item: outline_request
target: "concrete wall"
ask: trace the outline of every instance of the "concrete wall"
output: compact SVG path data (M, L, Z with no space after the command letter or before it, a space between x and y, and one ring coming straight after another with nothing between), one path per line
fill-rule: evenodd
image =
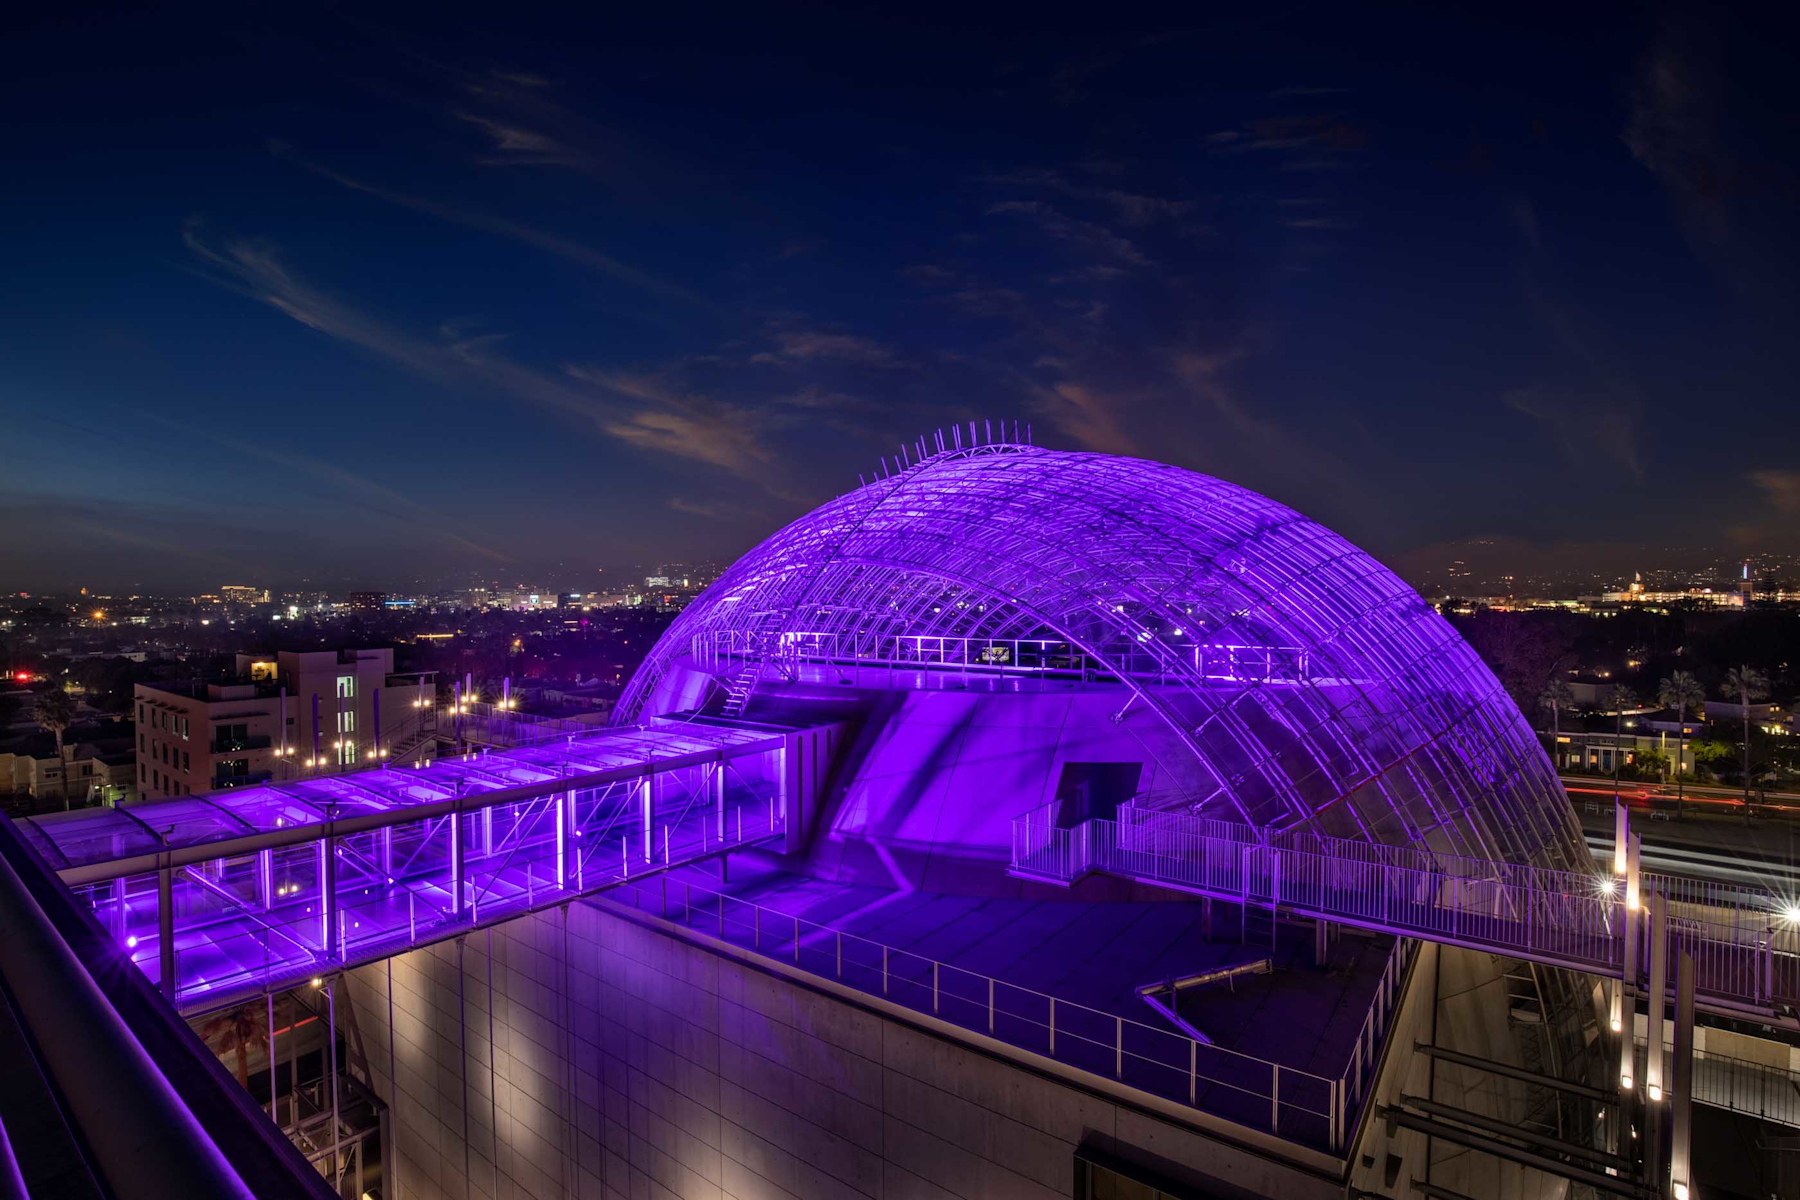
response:
M1070 1195L1075 1147L1085 1138L1103 1139L1114 1150L1168 1163L1221 1196L1279 1195L1296 1200L1342 1195L1341 1187L1036 1074L637 924L593 904L578 904L561 914L523 918L491 931L479 933L454 941L358 970L343 983L378 1091L392 1105L400 1174L390 1198L735 1197L1015 1198L1046 1200ZM389 1077L389 968L392 982L394 1080Z

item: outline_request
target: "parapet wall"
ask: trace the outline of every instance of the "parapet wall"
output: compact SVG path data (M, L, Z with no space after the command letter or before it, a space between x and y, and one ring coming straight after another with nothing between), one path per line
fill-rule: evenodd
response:
M588 1196L1017 1198L1051 1200L1069 1195L1076 1147L1086 1141L1176 1164L1218 1196L1278 1195L1301 1200L1341 1195L1341 1187L695 946L589 902L522 919L501 926L352 972L344 986L378 1092L391 1107L397 1163L393 1200Z

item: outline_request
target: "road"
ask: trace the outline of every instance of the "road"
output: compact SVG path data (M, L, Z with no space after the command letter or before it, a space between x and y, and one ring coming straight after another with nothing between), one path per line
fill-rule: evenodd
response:
M1682 818L1675 819L1675 789L1628 782L1620 788L1631 809L1632 828L1643 838L1643 862L1646 870L1766 888L1782 896L1800 898L1800 808L1800 795L1771 793L1757 805L1758 817L1745 821L1741 795L1724 789L1687 789ZM1591 850L1600 862L1610 861L1613 848L1612 781L1571 777L1563 779Z

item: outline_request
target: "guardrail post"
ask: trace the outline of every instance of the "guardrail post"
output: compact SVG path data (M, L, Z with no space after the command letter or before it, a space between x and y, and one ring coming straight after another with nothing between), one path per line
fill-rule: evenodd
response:
M1278 1132L1279 1108L1279 1065L1272 1063L1271 1108L1271 1132Z
M753 904L753 948L760 951L760 920L761 906Z
M889 986L888 949L885 945L882 948L882 992L884 996L888 994Z
M158 893L159 968L161 988L167 998L173 1001L176 994L176 961L174 941L174 914L172 894L174 868L165 866L159 869L157 883Z
M939 1012L939 963L934 960L932 964L933 1010L934 1015Z
M794 918L794 960L797 966L800 959L800 923L797 914Z
M1115 1017L1115 1078L1122 1079L1123 1052L1122 1044L1123 1040L1123 1017Z
M988 1030L991 1035L994 1031L995 1023L995 981L993 977L989 977L988 982Z
M842 979L842 955L843 935L840 929L836 933L836 977Z
M1189 1089L1189 1106L1197 1106L1197 1056L1198 1042L1190 1038Z
M1773 939L1767 932L1760 936L1759 948L1761 961L1761 970L1756 972L1760 982L1760 995L1755 998L1761 1000L1770 1000L1773 996Z
M1053 1058L1055 1051L1055 1037L1056 1033L1055 1016L1056 1001L1054 997L1049 997L1049 1018L1048 1022L1049 1034L1049 1053Z

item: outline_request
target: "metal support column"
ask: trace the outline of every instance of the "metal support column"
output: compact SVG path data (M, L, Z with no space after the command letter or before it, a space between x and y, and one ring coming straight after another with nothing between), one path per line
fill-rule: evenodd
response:
M446 816L450 829L450 861L451 869L450 888L453 898L452 913L458 923L463 919L467 902L465 893L466 865L466 854L462 829L463 813L453 812Z
M642 852L645 863L652 861L654 851L653 823L654 817L654 782L657 777L654 773L643 778L641 789L641 811Z
M1612 869L1615 876L1624 876L1627 871L1628 842L1630 834L1628 808L1624 803L1615 796L1615 828L1614 849L1612 859Z
M331 1073L331 1093L332 1181L334 1190L340 1190L341 1164L340 1151L341 1133L339 1095L338 1066L336 1048L335 1001L334 996L335 980L328 980L325 985L328 1010L328 1032L329 1066Z
M333 922L337 920L337 858L335 838L332 834L335 818L335 804L327 804L326 836L320 841L320 905L325 946L325 957L329 960L338 956L334 951L342 948L335 945L332 938Z
M1620 1042L1619 1084L1622 1090L1629 1091L1634 1088L1635 993L1639 977L1639 962L1638 937L1641 920L1641 906L1638 843L1637 835L1627 835L1625 899L1620 918L1623 924L1622 957L1620 967L1622 1030Z
M173 1002L176 990L176 961L174 941L174 916L172 892L173 868L164 867L158 870L158 935L160 982L165 996Z
M715 787L716 821L716 839L722 844L726 837L726 760L722 759L716 764L714 777Z
M1663 1040L1664 1009L1666 1002L1668 950L1667 921L1667 898L1653 891L1649 897L1650 917L1650 975L1647 1007L1645 1091L1648 1103L1659 1104L1664 1095Z
M1676 970L1675 1039L1672 1087L1672 1135L1670 1149L1670 1175L1673 1200L1687 1200L1693 1189L1692 1156L1692 1101L1694 1056L1695 960L1691 951L1684 948L1679 957Z

